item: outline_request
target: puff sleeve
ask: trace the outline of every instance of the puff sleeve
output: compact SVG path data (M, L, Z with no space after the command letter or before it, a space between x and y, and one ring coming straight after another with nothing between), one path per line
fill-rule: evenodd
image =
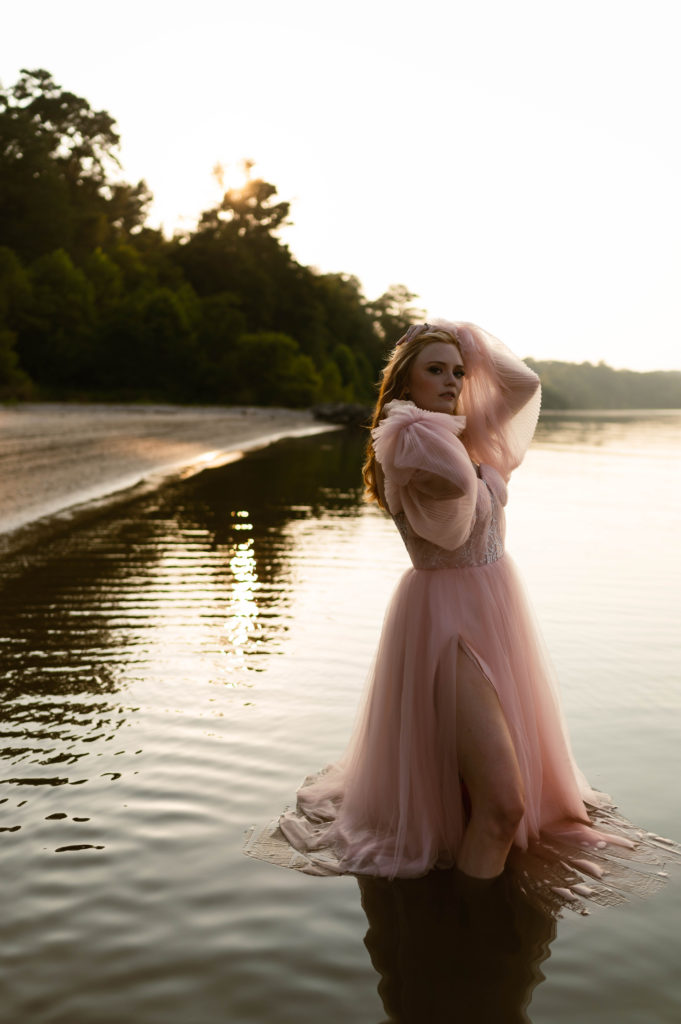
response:
M385 478L385 496L389 511L395 516L403 511L415 533L434 544L453 551L466 541L473 523L477 494L477 477L469 456L458 436L465 427L465 418L421 410L411 402L396 400L386 406L386 416L372 432L375 453Z

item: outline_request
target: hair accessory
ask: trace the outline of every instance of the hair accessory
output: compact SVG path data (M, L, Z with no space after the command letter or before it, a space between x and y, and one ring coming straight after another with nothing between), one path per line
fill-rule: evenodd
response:
M396 343L395 347L398 347L405 343L410 342L411 340L419 335L432 329L431 325L427 323L422 324L414 324L410 326L406 332Z

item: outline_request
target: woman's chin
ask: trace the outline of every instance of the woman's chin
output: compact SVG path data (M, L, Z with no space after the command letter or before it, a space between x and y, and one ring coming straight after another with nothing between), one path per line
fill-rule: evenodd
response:
M424 407L427 411L438 412L448 414L454 414L456 410L456 399L443 398L434 400Z

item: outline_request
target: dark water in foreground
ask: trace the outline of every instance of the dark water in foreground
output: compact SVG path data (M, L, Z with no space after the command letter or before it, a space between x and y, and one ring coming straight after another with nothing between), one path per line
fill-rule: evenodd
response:
M681 1019L681 880L674 876L662 895L648 902L552 923L526 906L515 907L521 940L509 941L499 920L490 929L462 927L459 898L447 875L392 886L349 879L311 879L242 856L242 831L253 822L264 823L290 801L301 777L341 753L361 693L388 595L406 560L390 522L359 502L359 443L352 435L331 434L287 442L159 492L0 570L0 672L3 694L0 763L0 854L5 887L0 922L3 974L0 1021L35 1024L252 1024L376 1024L390 1018L419 1022L530 1019L536 1024L663 1024ZM681 415L625 415L547 419L511 490L508 545L524 571L560 675L576 757L594 785L614 792L625 814L654 830L681 839L679 720L681 557L678 541ZM479 1006L501 992L502 1005L477 1016L462 1005L470 999ZM535 990L527 1019L519 1009Z

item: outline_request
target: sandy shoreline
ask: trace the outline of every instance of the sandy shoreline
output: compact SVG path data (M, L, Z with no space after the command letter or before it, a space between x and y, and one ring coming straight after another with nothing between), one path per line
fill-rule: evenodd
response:
M12 546L31 526L131 491L154 488L168 478L189 474L239 457L241 453L281 438L332 429L314 420L310 411L274 408L111 405L70 405L58 403L28 403L12 407L0 406L0 533L3 547Z

